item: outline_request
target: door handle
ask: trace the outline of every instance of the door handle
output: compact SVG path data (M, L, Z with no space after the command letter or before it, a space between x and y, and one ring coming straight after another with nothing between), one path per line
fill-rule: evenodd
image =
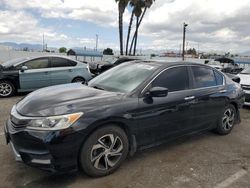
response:
M186 97L183 99L187 101L195 99L195 96L187 96L189 97Z
M228 91L226 90L220 90L219 93L226 93Z

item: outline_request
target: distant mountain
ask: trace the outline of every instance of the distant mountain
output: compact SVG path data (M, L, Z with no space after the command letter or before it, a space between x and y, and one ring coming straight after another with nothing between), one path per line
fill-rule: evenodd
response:
M1 43L0 44L2 46L7 46L12 48L13 49L18 50L22 50L26 48L26 49L30 51L31 50L37 51L41 51L43 50L43 46L39 44L22 43L18 44L19 43L9 42L3 42Z

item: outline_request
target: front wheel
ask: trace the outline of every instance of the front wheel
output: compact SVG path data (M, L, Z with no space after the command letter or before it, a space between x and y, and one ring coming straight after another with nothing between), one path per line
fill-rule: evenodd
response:
M234 106L230 104L231 105L229 105L225 108L218 124L217 128L215 129L216 133L223 135L229 134L232 130L236 121L236 119L237 115L236 110Z
M85 79L81 77L77 77L73 79L72 82L73 83L75 83L80 82L85 83Z
M14 86L10 81L2 80L0 82L0 97L9 97L13 95L14 95L15 91L15 87Z
M116 170L121 164L125 159L128 153L129 144L128 139L124 131L120 127L114 126L106 126L97 130L91 134L84 144L81 150L80 155L80 164L84 172L88 175L93 177L97 177L104 176L110 174Z

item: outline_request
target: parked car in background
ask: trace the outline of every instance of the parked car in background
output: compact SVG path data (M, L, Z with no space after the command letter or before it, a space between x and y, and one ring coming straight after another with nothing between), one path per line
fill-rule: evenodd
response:
M94 62L89 62L88 65L89 70L92 74L97 75L113 67L123 63L126 62L136 60L138 60L138 58L134 57L122 57L120 58L115 58L114 60L110 61Z
M243 104L250 106L250 67L249 67L245 69L236 76L239 76L241 80L240 82L241 86L245 92L245 103Z
M205 64L208 65L219 70L222 70L223 67L219 61L216 61L212 60L214 61L209 61Z
M218 61L213 60L211 61L206 60L205 63L207 65L211 67L215 68L220 71L223 72L223 65ZM237 83L240 83L240 77L234 74L226 72L223 73L225 74L230 78Z
M218 58L213 61L221 62L219 63L223 66L222 67L221 71L227 73L233 74L237 74L243 70L243 68L239 67L239 65L232 59L224 57L220 58Z
M241 80L239 76L234 74L227 73L223 73L226 75L234 81L234 82L239 83L240 83Z
M239 108L244 104L244 93L240 85L234 82L218 70L202 64L177 62L171 63L137 61L124 63L101 74L93 79L86 85L79 83L49 87L32 92L13 107L5 128L6 139L13 149L16 159L34 167L54 171L74 171L79 167L83 169L85 173L91 176L105 176L115 171L127 157L128 153L132 155L135 151L147 148L186 135L212 130L222 135L229 134L236 123L240 122L240 113Z
M74 82L84 82L89 80L92 78L90 73L88 72L87 65L83 63L76 61L66 57L56 56L40 56L42 57L28 58L16 59L8 61L0 65L0 97L8 97L13 95L17 92L26 92L53 85L69 83Z

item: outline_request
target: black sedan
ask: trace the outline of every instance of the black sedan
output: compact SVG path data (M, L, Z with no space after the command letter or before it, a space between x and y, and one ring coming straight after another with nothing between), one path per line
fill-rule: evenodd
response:
M128 154L132 155L135 151L150 147L183 136L205 131L213 130L219 134L225 135L231 132L235 124L240 122L240 115L239 108L244 104L244 94L239 84L234 82L222 73L209 66L191 63L176 63L148 62L137 61L139 62L128 62L111 69L93 79L86 85L79 83L49 87L38 90L28 95L14 106L5 128L6 141L11 145L16 159L29 165L48 170L65 172L75 170L79 167L88 175L97 177L107 175L115 171L125 159Z

